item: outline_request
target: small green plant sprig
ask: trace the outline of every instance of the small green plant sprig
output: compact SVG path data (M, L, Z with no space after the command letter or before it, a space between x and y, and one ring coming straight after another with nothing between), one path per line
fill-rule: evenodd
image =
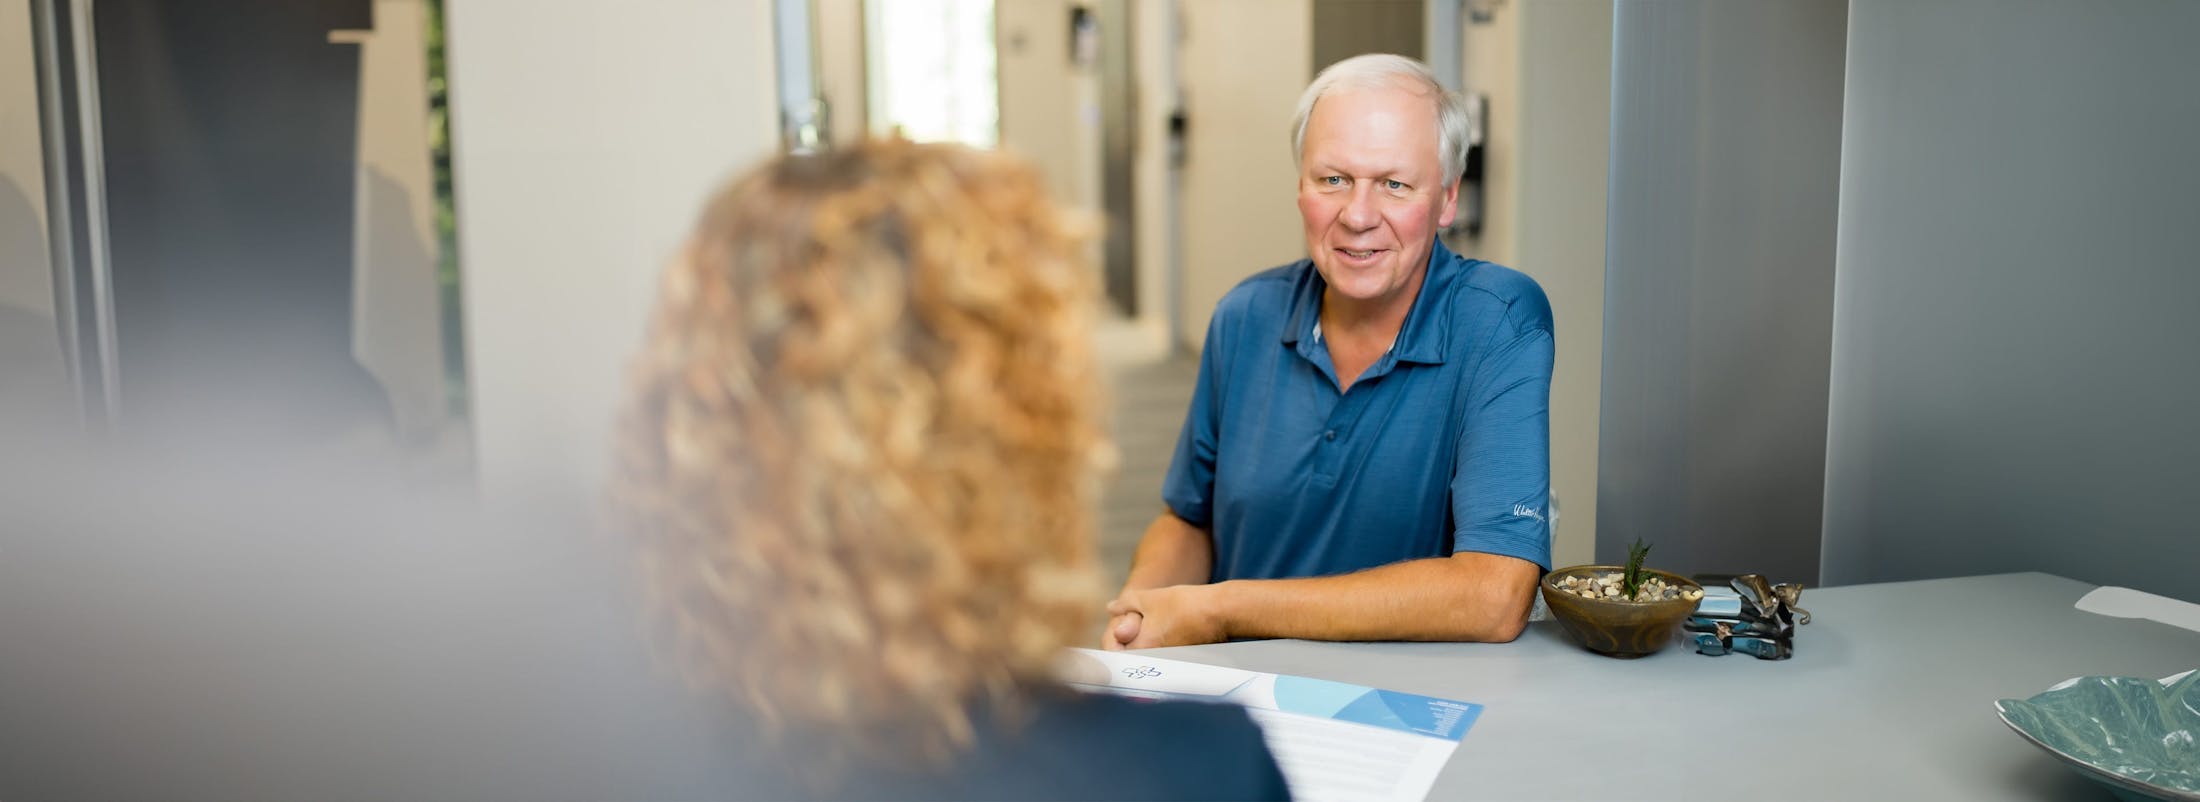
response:
M1651 547L1638 538L1629 550L1629 556L1625 566L1621 581L1621 591L1631 601L1636 600L1644 579L1642 565Z

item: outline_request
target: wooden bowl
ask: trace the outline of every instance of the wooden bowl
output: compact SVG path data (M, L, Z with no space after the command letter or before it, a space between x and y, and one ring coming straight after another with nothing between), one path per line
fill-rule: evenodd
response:
M1581 565L1553 571L1542 579L1541 588L1547 607L1571 637L1589 650L1614 657L1633 658L1656 652L1675 640L1681 623L1696 609L1697 601L1684 598L1664 601L1642 602L1588 598L1561 590L1556 584L1567 577L1623 570L1618 565ZM1671 587L1701 591L1701 585L1669 572L1644 569L1644 575L1658 577Z

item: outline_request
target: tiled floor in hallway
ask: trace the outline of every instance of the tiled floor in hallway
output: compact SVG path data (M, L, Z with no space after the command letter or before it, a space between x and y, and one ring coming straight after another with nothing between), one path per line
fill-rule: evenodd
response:
M1198 363L1195 355L1181 355L1111 367L1109 388L1116 403L1112 420L1115 441L1120 453L1120 466L1104 488L1100 515L1099 549L1109 594L1119 588L1128 571L1131 558L1143 530L1163 508L1159 493L1195 383Z

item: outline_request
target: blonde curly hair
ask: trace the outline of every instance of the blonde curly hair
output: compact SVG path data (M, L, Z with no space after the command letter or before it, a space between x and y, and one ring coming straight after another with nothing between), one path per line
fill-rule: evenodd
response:
M636 541L660 649L694 685L724 693L772 731L815 735L857 757L947 759L973 740L972 709L1006 710L1044 678L1057 653L1091 623L1100 598L1091 539L1091 507L1109 449L1096 413L1097 383L1090 347L1093 275L1081 254L1090 228L1056 211L1033 172L1008 156L890 139L821 155L781 157L737 179L710 201L683 256L667 270L647 345L633 364L613 490L614 514Z

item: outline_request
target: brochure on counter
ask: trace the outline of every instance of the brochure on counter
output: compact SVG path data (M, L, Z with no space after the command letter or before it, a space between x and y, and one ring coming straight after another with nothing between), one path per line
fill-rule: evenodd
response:
M1296 799L1416 802L1425 799L1443 766L1484 709L1482 705L1297 676L1275 674L1163 659L1134 653L1076 649L1070 656L1069 680L1082 689L1134 697L1235 703L1244 706L1258 725Z

